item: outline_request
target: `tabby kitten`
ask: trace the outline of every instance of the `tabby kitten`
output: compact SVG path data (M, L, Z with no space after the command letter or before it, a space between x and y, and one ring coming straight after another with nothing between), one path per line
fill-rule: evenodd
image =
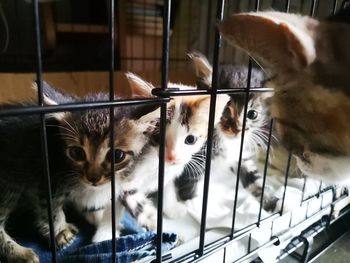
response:
M154 110L159 107L156 105L149 105L151 106L123 107L119 108L119 114L115 116L116 127L115 144L115 159L117 172L116 177L126 177L130 170L137 164L137 160L148 144L151 136L156 132L159 112ZM78 184L74 185L69 196L67 197L68 201L72 202L81 214L86 218L88 222L96 226L97 230L92 239L93 242L98 242L112 238L112 233L110 228L111 222L110 187L111 189L110 180L101 187L97 187L90 188L83 184ZM124 206L129 207L123 200L124 192L121 192L120 186L116 183L116 222L118 223L124 211ZM132 87L132 97L137 98L147 98L151 97L151 88L143 86ZM44 85L44 91L47 96L52 96L62 103L66 103L70 96L60 93ZM150 229L154 230L153 221L150 225L142 216L134 213L135 218L140 225ZM92 97L102 97L98 100L108 100L107 94L99 94ZM149 202L145 197L138 195L141 201L147 206ZM104 146L97 143L97 152L102 150ZM87 131L82 130L79 136L85 136ZM111 154L109 150L106 155L110 162ZM119 236L120 228L118 224L116 236ZM94 143L94 138L90 138L90 142ZM96 159L100 158L96 155ZM94 124L98 126L98 123Z
M350 24L318 20L305 16L275 12L260 12L258 13L244 13L232 15L218 25L221 34L234 46L241 48L254 58L266 71L268 78L267 86L274 88L275 92L268 104L272 115L276 120L276 128L281 140L287 148L293 152L297 159L298 167L307 175L318 177L326 181L342 183L350 182L350 124L349 120L350 112L349 84L350 64Z
M71 242L78 230L74 225L67 223L63 207L66 202L72 201L80 208L91 214L92 219L100 216L96 213L102 206L110 202L110 174L109 109L91 110L75 112L65 112L46 114L46 121L49 155L49 161L52 190L52 207L55 238L57 247L62 248ZM40 262L37 256L32 250L20 246L7 234L5 227L9 214L15 210L21 205L18 201L22 196L32 206L36 217L35 222L40 233L49 241L49 232L44 174L42 160L40 133L40 120L39 116L30 115L26 116L5 117L0 119L0 168L0 256L11 262ZM134 158L140 153L147 142L152 120L146 114L155 108L134 107L127 108L119 107L114 110L116 138L115 143L116 169L122 173L134 163ZM76 97L65 95L44 84L45 103L51 105L61 102L76 102ZM90 102L95 101L108 100L108 95L98 94L94 96L88 96L81 100ZM6 108L35 105L28 103L1 106L2 109ZM29 207L25 204L22 208ZM55 99L61 100L56 103Z

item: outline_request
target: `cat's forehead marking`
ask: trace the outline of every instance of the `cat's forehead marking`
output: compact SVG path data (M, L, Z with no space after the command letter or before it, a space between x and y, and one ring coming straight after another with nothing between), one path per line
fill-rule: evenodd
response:
M168 108L167 113L169 122L171 122L171 121L173 118L175 114L175 104L171 104Z
M94 155L93 148L91 144L89 139L86 137L84 137L83 140L83 147L85 151L87 160L90 161L92 160Z
M180 105L179 120L182 126L186 126L187 130L189 130L189 126L190 118L191 118L193 114L193 110L191 106L187 103L182 102Z
M97 135L104 135L109 128L109 112L105 110L90 110L83 115L82 118L83 123L88 130Z
M82 145L85 151L86 155L87 161L92 164L92 163L99 162L100 157L99 157L102 144L103 146L103 141L101 141L97 143L90 138L86 136L84 136L82 141L83 141Z

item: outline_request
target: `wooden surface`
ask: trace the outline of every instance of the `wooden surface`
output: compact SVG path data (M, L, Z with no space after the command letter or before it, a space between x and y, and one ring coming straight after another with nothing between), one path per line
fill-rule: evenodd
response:
M43 79L53 86L64 91L81 96L86 94L107 91L109 86L108 76L108 72L64 72L62 73L44 73ZM32 83L35 79L35 73L0 73L0 102L19 101L36 100L36 95L31 88ZM130 93L128 84L123 72L115 72L115 90L117 95L127 97ZM169 72L169 79L173 82L179 82L185 84L194 84L193 74L189 72ZM145 79L155 85L159 85L161 76L160 72L149 72L147 73L136 73Z

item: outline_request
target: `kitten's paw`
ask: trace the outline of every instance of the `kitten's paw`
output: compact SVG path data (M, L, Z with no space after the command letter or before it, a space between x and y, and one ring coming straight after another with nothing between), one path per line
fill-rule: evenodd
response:
M176 202L169 206L164 207L164 214L170 219L176 219L185 217L187 214L187 206L182 202Z
M20 251L17 251L16 254L11 257L7 258L7 262L10 263L40 263L39 258L34 252L32 249L24 248L20 248Z
M131 192L125 192L123 196L121 196L120 201L127 209L130 213L136 220L139 225L146 228L147 230L152 231L156 230L157 218L157 210L154 206L151 200L148 199L143 193L137 192L129 193Z
M76 235L78 232L78 230L74 225L67 223L63 229L55 236L56 246L60 249L65 247L69 245L74 240Z
M137 221L141 226L146 228L149 231L156 231L157 227L157 212L156 208L150 205L147 205L143 207L143 210L139 215L137 219Z

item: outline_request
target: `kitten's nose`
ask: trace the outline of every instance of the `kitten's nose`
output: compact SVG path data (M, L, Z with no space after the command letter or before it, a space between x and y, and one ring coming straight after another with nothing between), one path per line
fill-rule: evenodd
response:
M166 160L172 163L176 163L177 161L177 157L174 151L173 150L169 150L168 152L167 150L166 156Z
M176 161L176 156L174 155L168 155L167 158L167 160L173 163L177 162Z
M87 175L87 180L93 184L94 184L98 183L101 179L102 176L98 174L89 174L91 175Z
M173 143L171 141L167 141L166 144L166 160L171 163L173 164L177 162L177 157L175 153L174 146L173 148Z

